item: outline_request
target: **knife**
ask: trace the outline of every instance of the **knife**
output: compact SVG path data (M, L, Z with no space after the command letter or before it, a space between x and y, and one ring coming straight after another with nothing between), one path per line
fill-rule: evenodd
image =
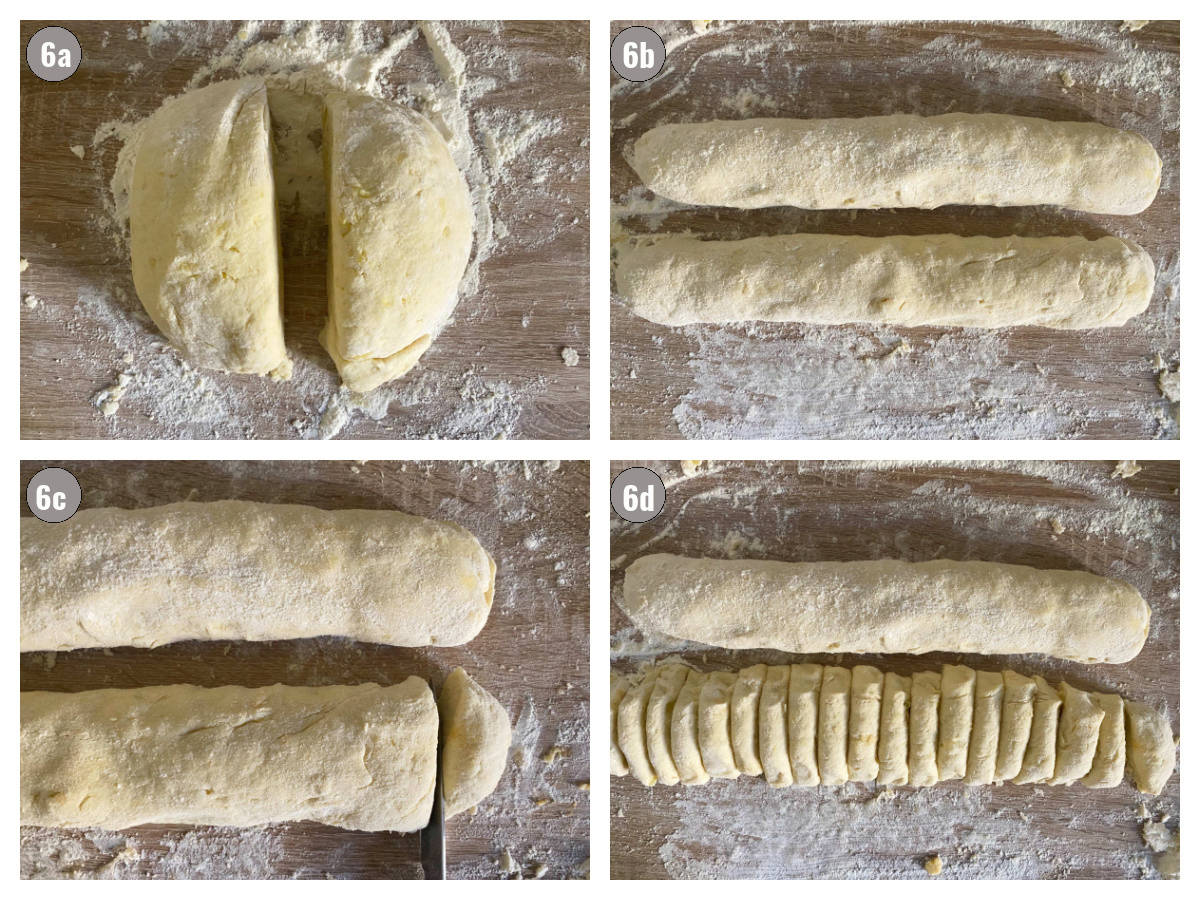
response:
M443 779L441 753L437 754L436 776L434 799L429 822L420 833L420 856L425 879L430 880L446 880L445 859L445 836L444 829L445 823L442 793Z

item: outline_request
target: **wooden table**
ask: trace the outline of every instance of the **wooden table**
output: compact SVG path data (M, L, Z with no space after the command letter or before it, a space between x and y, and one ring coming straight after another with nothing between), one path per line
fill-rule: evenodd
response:
M688 23L651 23L669 44L664 71L636 86L610 70L613 236L689 230L703 237L734 239L776 233L1046 235L1123 236L1147 248L1159 277L1150 309L1122 328L1070 333L1039 328L979 330L755 323L668 328L635 317L615 295L612 305L612 436L616 438L1177 438L1179 406L1164 399L1156 383L1161 368L1177 368L1179 343L1179 22L1155 22L1133 32L1114 22L1046 24L813 22L714 23L701 35ZM1136 216L1098 216L1043 207L852 211L750 210L686 207L655 199L626 162L634 141L652 127L667 123L759 117L855 117L905 112L931 116L954 111L1007 113L1059 120L1094 121L1142 133L1164 160L1162 187L1151 208ZM613 23L613 35L628 23Z
M632 464L653 467L667 484L667 505L659 518L640 526L612 519L612 592L618 598L626 566L648 553L803 561L870 559L975 559L1090 571L1127 580L1139 589L1153 610L1149 639L1138 657L1123 665L1089 665L1034 656L984 656L937 653L915 656L816 655L812 661L848 666L863 663L906 674L954 661L998 672L1002 667L1143 700L1164 709L1179 734L1179 466L1173 462L1147 462L1128 480L1113 476L1113 462L911 464L787 462L711 463L689 478L675 462L613 463L613 474ZM613 878L709 877L925 878L924 860L938 853L946 866L942 878L1153 878L1158 870L1142 839L1138 803L1145 800L1150 817L1167 816L1171 832L1179 829L1179 773L1174 774L1159 798L1142 798L1129 783L1110 790L1008 784L977 789L953 782L930 788L879 788L873 784L773 790L761 779L745 778L695 787L644 787L630 777L611 779L611 866ZM613 602L613 667L623 671L676 652L702 670L802 660L782 652L720 650L641 635Z
M547 878L587 877L589 793L578 786L588 781L588 640L587 463L329 462L62 462L81 480L84 506L144 506L179 500L243 499L311 504L325 508L390 508L455 521L470 529L497 561L497 586L492 614L480 635L466 646L418 649L365 644L334 638L272 642L185 642L148 650L128 648L21 654L21 689L70 691L176 683L223 685L395 683L414 673L430 680L435 692L453 667L461 665L507 708L515 733L509 763L498 789L475 811L449 820L446 831L449 878L494 878L502 875L498 861L507 848L521 876L530 878L542 864ZM356 832L310 823L292 823L260 829L204 828L160 824L123 831L22 829L22 875L43 877L289 877L378 878L420 877L418 835ZM44 464L22 463L22 484ZM550 764L541 757L559 746L565 756Z
M60 84L43 82L21 64L21 255L30 262L22 277L22 328L21 435L26 438L286 438L336 435L346 438L584 438L588 427L588 26L578 22L449 23L449 37L466 58L467 89L461 95L492 216L507 232L482 266L478 291L462 297L453 320L410 374L373 392L338 431L336 409L353 406L353 398L337 398L339 379L316 337L326 318L324 223L293 212L281 186L286 340L297 374L285 385L255 376L186 371L143 312L134 292L124 236L114 230L109 184L121 142L115 138L92 143L102 122L141 120L178 92L234 38L240 22L169 23L146 40L142 22L65 22L83 45L83 65ZM421 107L422 97L445 83L420 33L381 73L382 92ZM491 162L488 141L531 127L550 122L545 134L500 163ZM104 418L93 399L124 371L134 375L116 416ZM414 23L384 22L361 26L368 49L405 35ZM249 43L258 46L280 37L282 23L266 22ZM339 51L347 49L340 23L325 23L322 32ZM47 23L22 22L22 48L34 32ZM567 366L561 356L567 347L580 354L578 366ZM226 66L200 82L239 76ZM300 236L315 228L316 240Z

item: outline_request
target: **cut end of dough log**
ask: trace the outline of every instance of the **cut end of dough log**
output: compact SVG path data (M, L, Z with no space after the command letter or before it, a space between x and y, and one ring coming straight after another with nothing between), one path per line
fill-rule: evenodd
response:
M511 729L507 713L498 701L469 677L463 668L457 668L448 677L438 698L438 709L440 718L444 815L449 818L472 808L494 791L504 771L511 742Z

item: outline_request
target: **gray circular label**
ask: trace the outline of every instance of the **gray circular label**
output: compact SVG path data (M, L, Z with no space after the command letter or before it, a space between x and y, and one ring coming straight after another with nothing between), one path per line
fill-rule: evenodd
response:
M617 35L610 47L610 58L613 68L625 79L634 82L643 82L655 77L662 69L665 63L666 51L662 38L650 28L643 26L632 26L624 29Z
M78 68L81 61L81 47L76 37L68 29L57 26L49 26L41 29L31 38L26 51L27 62L32 72L43 80L54 82L62 81L71 76Z
M53 467L41 470L30 481L27 487L27 505L36 517L45 522L52 523L59 523L71 518L79 508L81 501L81 488L77 479L68 471L61 468Z
M665 504L665 487L661 478L653 470L643 467L631 467L620 473L613 481L610 491L610 502L615 512L626 521L637 523L647 522L659 515Z

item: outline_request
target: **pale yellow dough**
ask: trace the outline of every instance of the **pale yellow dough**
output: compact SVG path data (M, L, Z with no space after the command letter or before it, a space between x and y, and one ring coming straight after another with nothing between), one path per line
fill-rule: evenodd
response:
M937 753L938 780L942 781L962 779L966 772L967 758L972 727L976 673L968 667L959 665L945 665L942 671Z
M619 745L618 728L618 712L620 704L631 685L633 679L628 675L610 672L610 773L614 775L625 775L629 773L629 766Z
M740 774L756 776L762 774L763 770L758 748L758 711L762 688L767 672L765 663L741 669L732 690L730 706L730 737L735 763Z
M672 712L670 734L671 753L681 782L685 784L705 784L710 778L704 767L699 742L699 700L706 676L695 670L689 670L684 685L680 690Z
M463 668L456 668L446 680L438 697L444 807L444 816L448 818L470 809L494 791L505 769L512 735L508 714L498 700L471 679Z
M850 713L848 729L847 762L849 781L864 782L875 780L879 770L877 755L880 730L881 706L884 676L880 670L871 666L860 665L853 667L851 674Z
M1033 718L1034 697L1037 686L1035 680L1006 669L1003 674L1003 702L994 778L998 782L1014 779L1020 771L1030 736Z
M1123 781L1126 759L1126 742L1124 700L1117 694L1093 694L1093 698L1103 713L1095 754L1091 769L1081 780L1088 788L1106 788L1118 786Z
M794 784L801 786L811 786L820 783L818 763L816 753L818 713L823 667L817 664L793 664L791 668L787 709L788 721L788 749Z
M1054 773L1058 724L1062 701L1060 694L1042 676L1034 676L1035 690L1030 733L1021 769L1012 782L1018 784L1048 782Z
M1049 784L1072 784L1091 770L1099 737L1099 733L1104 713L1091 694L1060 682L1058 689L1063 702L1057 734L1054 771Z
M912 676L912 688L909 729L909 783L915 786L927 786L937 783L939 778L937 759L939 710L941 695L941 672L919 672Z
M997 758L1004 697L1004 677L1002 673L978 671L976 675L973 717L964 782L973 785L989 784L994 781Z
M1132 701L1126 701L1124 706L1126 717L1127 755L1137 789L1144 793L1158 795L1175 769L1176 748L1169 721L1166 717L1148 705Z
M758 714L758 735L759 757L767 783L774 788L788 787L794 783L789 757L787 739L788 717L787 706L790 682L790 665L768 666L761 693Z
M628 764L629 772L643 784L649 786L656 784L658 779L648 755L645 730L645 718L647 705L659 672L658 668L650 668L629 689L621 700L618 710L618 744Z
M845 784L849 778L847 752L851 678L850 670L842 667L826 666L823 670L819 706L818 729L818 767L822 785Z
M735 762L730 736L730 710L732 690L737 680L736 672L711 672L702 687L699 706L698 739L705 769L712 778L726 779L737 778L740 773Z
M878 750L879 770L876 781L881 784L905 785L909 780L908 753L909 731L908 723L912 689L912 678L889 672L885 674L881 704L881 717Z
M671 753L671 721L677 697L687 677L689 669L678 663L660 667L651 692L647 700L644 722L647 754L659 782L668 785L676 784L681 780Z

